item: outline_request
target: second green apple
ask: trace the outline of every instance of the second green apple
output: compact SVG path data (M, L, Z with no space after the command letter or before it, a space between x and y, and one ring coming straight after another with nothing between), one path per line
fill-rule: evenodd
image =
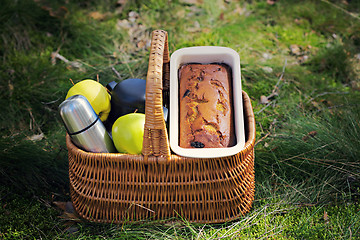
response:
M121 153L137 154L138 155L142 153L143 138L144 132L145 114L139 113L131 113L122 116L117 119L114 123L112 129L112 136L114 144L117 150Z

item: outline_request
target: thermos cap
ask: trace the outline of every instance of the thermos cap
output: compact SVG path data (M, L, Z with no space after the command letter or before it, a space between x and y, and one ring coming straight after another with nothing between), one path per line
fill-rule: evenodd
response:
M59 111L62 119L67 130L70 135L78 133L88 128L96 122L99 118L89 102L84 96L80 95L75 95L68 98L62 102L59 106Z

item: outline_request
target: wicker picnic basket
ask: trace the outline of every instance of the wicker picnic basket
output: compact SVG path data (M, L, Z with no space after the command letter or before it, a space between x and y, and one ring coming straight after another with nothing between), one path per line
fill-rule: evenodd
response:
M235 155L229 157L213 158L191 158L179 156L172 153L169 146L168 134L163 116L163 104L168 101L169 93L169 57L167 37L167 33L161 30L157 30L152 33L152 39L148 71L147 76L144 136L142 155L135 155L116 153L94 153L86 152L76 147L67 134L66 141L68 149L70 188L70 192L73 204L78 214L85 219L95 222L111 223L134 222L145 220L167 219L180 216L190 222L205 223L217 223L233 220L241 216L250 210L254 197L254 155L255 133L255 120L250 100L247 94L243 91L243 99L246 143L242 151Z

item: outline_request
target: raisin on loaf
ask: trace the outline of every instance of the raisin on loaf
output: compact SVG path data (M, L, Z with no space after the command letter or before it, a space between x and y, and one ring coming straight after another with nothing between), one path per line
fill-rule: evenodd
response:
M232 100L231 77L231 70L226 64L194 64L185 64L179 68L179 121L179 146L185 148L220 148L233 146L235 143L235 138L233 122Z

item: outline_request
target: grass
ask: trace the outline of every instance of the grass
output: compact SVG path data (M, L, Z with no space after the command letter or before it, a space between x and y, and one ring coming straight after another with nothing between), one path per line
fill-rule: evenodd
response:
M213 0L195 1L141 1L62 1L7 1L0 8L0 82L0 101L2 112L0 119L0 238L9 239L229 239L237 238L314 239L359 239L360 151L360 114L359 107L360 71L359 67L360 37L359 3L355 1L279 1L272 5L260 0L242 2ZM241 55L242 87L251 97L257 124L257 141L255 149L256 192L252 210L246 215L233 222L211 225L189 223L180 217L166 221L146 222L138 224L108 225L69 220L53 203L69 201L65 133L57 109L73 82L88 78L97 79L104 84L132 77L146 78L148 52L146 44L153 29L168 30L170 53L182 47L206 45L219 45L234 48ZM268 96L273 92L277 93L265 104L260 101L261 96ZM55 52L68 59L71 63L52 57ZM130 12L136 12L133 23L129 16Z
M357 169L359 168L358 158L359 150L359 142L358 138L359 128L359 111L343 109L341 113L332 114L323 112L304 115L303 113L296 112L292 112L282 129L268 138L262 143L263 149L258 149L262 157L257 161L259 172L258 177L266 179L271 175L271 183L275 184L275 188L286 197L291 196L288 201L306 201L310 203L325 203L331 201L358 199L358 187L355 179L359 178ZM287 191L282 188L293 188L297 193L292 200L294 191L289 196ZM264 183L267 180L259 180ZM267 186L263 189L268 190Z

